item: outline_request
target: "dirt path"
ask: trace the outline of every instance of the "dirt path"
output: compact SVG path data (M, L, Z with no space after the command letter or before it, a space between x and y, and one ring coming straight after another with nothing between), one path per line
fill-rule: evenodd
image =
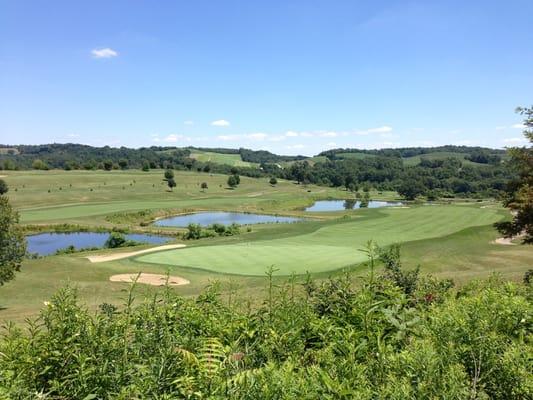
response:
M188 280L177 276L170 276L158 274L140 273L142 274L120 274L111 276L109 280L113 282L123 282L130 283L137 279L137 282L140 283L147 284L155 286L162 286L166 284L168 279L168 285L175 286L186 285L190 283Z
M4 178L8 176L6 175L0 175L0 178Z
M164 245L143 250L136 251L130 252L125 252L113 254L91 256L85 257L93 263L97 263L117 260L126 258L141 254L159 251L187 247L183 244L172 244L170 245Z

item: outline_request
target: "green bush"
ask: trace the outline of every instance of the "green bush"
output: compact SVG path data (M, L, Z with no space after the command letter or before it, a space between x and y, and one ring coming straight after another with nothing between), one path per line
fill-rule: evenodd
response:
M531 372L532 296L531 287L524 284L505 282L496 278L473 283L458 290L433 278L421 277L410 295L392 279L354 281L351 275L319 282L308 279L302 288L293 280L279 286L268 280L267 297L256 308L242 307L240 299L223 298L218 284L210 285L197 298L183 297L169 287L134 305L133 287L122 307L103 303L96 312L80 305L75 287L62 288L45 306L39 318L25 327L7 325L0 338L0 397L13 399L60 398L93 399L396 399L525 399L533 397L533 381ZM434 292L436 301L417 301Z

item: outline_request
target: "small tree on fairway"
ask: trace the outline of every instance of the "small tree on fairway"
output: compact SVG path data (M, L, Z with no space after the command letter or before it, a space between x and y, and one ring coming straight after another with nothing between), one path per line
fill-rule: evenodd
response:
M167 169L164 174L164 179L162 180L166 181L169 188L172 191L173 188L176 187L176 183L174 179L174 174L173 170L169 169Z
M278 183L276 178L275 177L271 177L269 183L273 186L277 184Z
M0 195L2 195L8 192L9 189L8 186L4 180L0 179Z
M230 175L228 178L227 183L229 187L234 188L238 185L238 183L235 175Z
M202 182L201 187L202 190L204 190L208 189L208 184L206 182Z
M174 178L172 178L167 180L167 184L171 191L173 190L173 188L177 186L176 182L175 182Z
M0 196L0 286L6 282L13 279L15 272L19 270L26 251L26 242L23 233L18 225L19 216L12 208L9 203L8 198L4 196Z

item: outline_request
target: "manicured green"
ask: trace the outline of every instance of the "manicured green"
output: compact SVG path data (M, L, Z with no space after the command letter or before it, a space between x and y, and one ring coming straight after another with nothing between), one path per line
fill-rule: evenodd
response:
M481 208L477 206L464 206L442 205L376 210L360 210L358 218L325 225L316 224L312 232L282 238L224 245L205 246L161 252L141 256L137 259L142 262L199 268L222 273L249 275L261 275L271 264L278 269L277 274L284 275L323 272L362 262L366 256L361 250L369 239L377 240L382 246L398 242L403 243L412 241L449 235L469 227L487 225L497 221L503 217L495 208Z

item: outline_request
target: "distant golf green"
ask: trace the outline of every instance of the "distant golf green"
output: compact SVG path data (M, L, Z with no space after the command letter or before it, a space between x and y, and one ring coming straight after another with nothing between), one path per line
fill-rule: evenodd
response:
M277 268L276 274L283 275L324 272L337 269L364 261L366 256L361 250L370 238L382 245L440 237L454 233L469 227L487 225L501 219L501 214L495 209L456 205L443 205L441 206L420 206L412 208L399 208L383 210L371 210L361 211L361 217L319 227L311 232L284 238L208 246L201 246L144 255L135 259L140 262L197 268L222 273L242 275L262 275L268 267L272 265Z

